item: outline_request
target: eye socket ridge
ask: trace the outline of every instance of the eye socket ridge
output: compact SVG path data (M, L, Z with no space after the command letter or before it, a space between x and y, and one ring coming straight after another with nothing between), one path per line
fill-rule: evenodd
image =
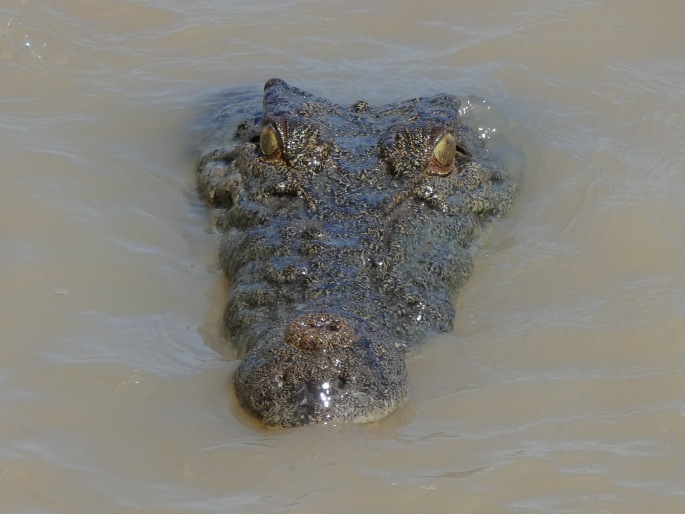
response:
M292 168L318 170L334 145L329 138L324 137L320 128L316 123L308 123L309 120L300 120L295 117L279 116L265 119L259 138L259 157L268 163L282 165Z

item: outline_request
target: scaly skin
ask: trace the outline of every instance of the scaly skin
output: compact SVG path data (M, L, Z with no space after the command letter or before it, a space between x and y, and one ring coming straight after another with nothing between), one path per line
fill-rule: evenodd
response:
M506 174L486 161L486 152L476 134L460 122L458 99L445 94L372 109L363 101L344 108L273 79L265 84L262 113L250 93L237 94L213 116L217 131L207 136L225 144L205 151L198 166L198 190L214 212L217 226L222 233L219 258L231 285L224 318L225 333L243 359L233 379L237 398L248 412L269 427L285 427L324 422L367 422L381 419L405 402L408 394L405 360L429 335L450 330L455 313L451 297L471 273L472 261L467 247L479 234L483 223L506 212L517 189Z

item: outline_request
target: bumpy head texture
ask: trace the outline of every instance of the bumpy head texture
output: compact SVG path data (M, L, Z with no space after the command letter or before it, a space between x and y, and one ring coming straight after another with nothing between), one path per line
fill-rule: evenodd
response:
M322 422L366 422L380 419L405 402L408 392L405 358L429 334L451 329L454 312L452 296L470 274L472 265L468 247L486 220L506 213L516 189L505 173L488 162L479 137L460 121L458 99L445 94L372 109L363 101L344 108L273 79L265 84L262 109L255 108L254 96L239 94L215 115L224 145L206 150L198 166L198 190L214 210L217 227L223 232L219 258L231 285L224 318L226 334L243 358L234 378L237 399L248 412L268 426L283 427Z

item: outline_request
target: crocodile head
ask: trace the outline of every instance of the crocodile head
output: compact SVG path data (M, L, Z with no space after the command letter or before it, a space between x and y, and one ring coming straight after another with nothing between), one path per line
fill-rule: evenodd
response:
M243 95L220 111L215 120L224 132L223 144L206 151L198 167L199 192L214 210L217 228L223 232L219 259L231 284L224 319L225 331L243 359L233 379L239 404L267 426L283 427L322 422L366 422L380 419L403 403L408 393L405 357L430 334L451 329L454 312L452 296L472 270L468 245L478 234L483 222L506 211L516 190L504 172L489 164L479 136L460 121L460 102L452 95L441 95L373 108L361 101L345 108L273 79L266 83L261 108L255 106L254 98Z

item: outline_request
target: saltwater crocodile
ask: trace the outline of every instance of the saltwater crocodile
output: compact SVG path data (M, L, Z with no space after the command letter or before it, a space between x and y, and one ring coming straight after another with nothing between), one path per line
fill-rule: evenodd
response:
M369 422L382 418L404 403L408 394L406 359L429 335L451 329L455 311L451 298L473 270L468 248L486 221L505 214L517 189L507 173L490 162L479 134L461 123L459 99L443 94L375 108L362 101L345 108L273 79L265 83L262 107L251 93L234 94L213 117L223 143L204 151L197 168L199 192L213 211L216 225L221 232L220 263L231 284L224 316L225 333L243 359L232 380L241 406L267 426L283 427L326 422Z

